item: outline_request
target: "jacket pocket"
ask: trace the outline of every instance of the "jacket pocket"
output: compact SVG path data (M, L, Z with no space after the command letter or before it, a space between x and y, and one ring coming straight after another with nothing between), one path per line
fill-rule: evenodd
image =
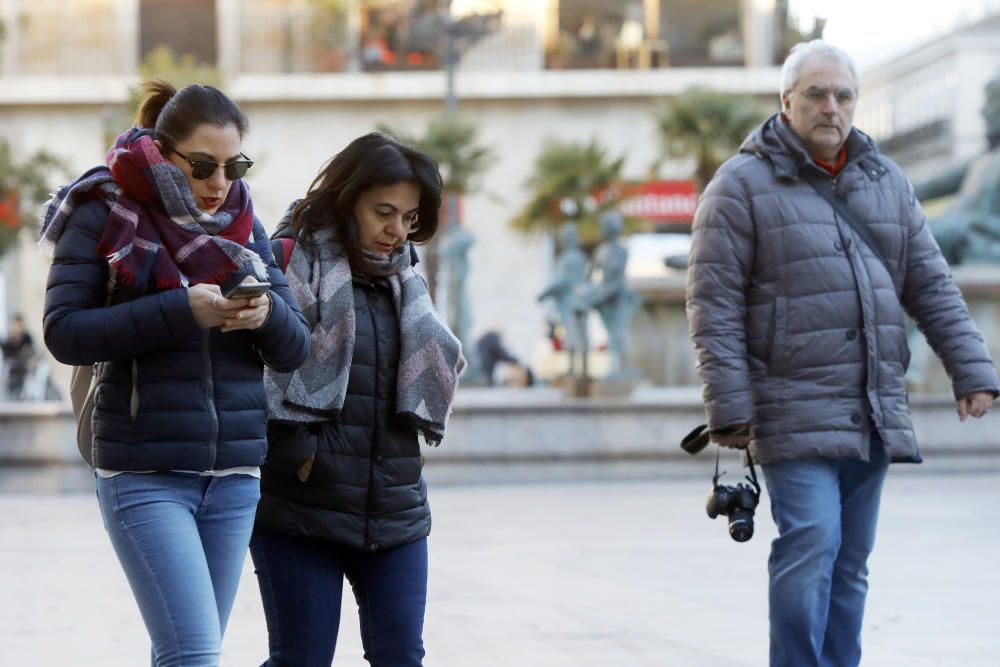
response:
M269 421L267 425L268 452L266 462L266 466L282 477L298 480L297 473L304 463L317 453L320 424L316 423L311 424L296 422Z
M770 331L771 349L770 347L769 365L772 369L783 368L787 355L787 297L780 296L775 298Z

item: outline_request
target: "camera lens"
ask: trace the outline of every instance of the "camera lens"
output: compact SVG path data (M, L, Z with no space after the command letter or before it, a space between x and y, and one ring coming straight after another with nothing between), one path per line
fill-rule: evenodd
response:
M734 510L730 515L729 530L731 537L738 542L745 542L751 539L754 531L753 516L752 512L744 510Z

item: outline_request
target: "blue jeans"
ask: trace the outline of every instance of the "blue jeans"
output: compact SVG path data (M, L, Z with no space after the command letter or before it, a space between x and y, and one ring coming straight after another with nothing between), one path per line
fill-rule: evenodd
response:
M106 529L132 589L152 643L152 664L156 667L217 667L222 639L240 579L260 493L259 478L242 474L214 477L175 473L125 473L109 478L97 477L97 493Z
M779 461L762 466L771 504L772 514L780 535L773 542L769 561L770 667L857 667L861 656L861 629L867 588L867 558L873 549L881 492L889 463L880 436L872 432L870 462L845 459L812 459Z
M428 557L426 538L401 546L372 553L345 548L327 541L289 536L268 530L255 530L250 547L259 582L268 630L270 656L263 667L330 667L334 657L340 621L343 580L345 575L352 586L359 609L361 636L367 661L374 667L420 667L424 653L422 633L427 591Z

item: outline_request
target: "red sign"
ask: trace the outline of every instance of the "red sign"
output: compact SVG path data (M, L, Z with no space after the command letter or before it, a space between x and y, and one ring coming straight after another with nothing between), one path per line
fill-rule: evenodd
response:
M689 222L693 219L698 202L698 193L693 181L652 181L636 185L630 189L630 194L623 199L618 208L619 212L628 217L634 217L662 223Z
M18 194L16 190L10 190L8 194L0 199L0 224L13 228L17 228L20 222L18 212Z

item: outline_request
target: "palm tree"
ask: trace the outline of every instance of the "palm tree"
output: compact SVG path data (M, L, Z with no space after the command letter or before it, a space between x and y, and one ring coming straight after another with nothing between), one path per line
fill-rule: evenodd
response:
M513 227L525 233L552 233L569 218L575 218L580 228L581 244L591 246L601 240L598 219L600 213L615 206L622 197L621 170L625 157L610 158L608 152L595 138L586 143L548 139L536 159L534 172L524 184L531 189L531 197L519 214L510 221Z
M495 162L495 155L492 149L477 143L478 128L471 122L445 114L432 119L426 128L423 136L415 136L387 125L379 125L377 130L395 137L427 153L437 161L441 169L445 192L460 196L478 191L481 185L477 179Z
M415 136L387 125L379 125L377 129L425 152L437 161L442 173L445 201L479 191L482 185L480 179L495 161L495 154L491 148L478 143L478 129L474 123L445 114L431 120L422 136ZM428 244L424 253L429 289L432 299L436 296L438 265L438 244L439 234ZM453 221L445 219L445 226Z
M692 87L666 102L656 113L656 124L665 157L684 157L693 158L695 162L695 177L699 190L704 188L724 161L737 151L743 140L767 115L750 97L731 95L698 87Z
M0 138L0 258L17 242L18 235L22 229L36 229L39 222L37 209L48 197L51 190L48 179L53 170L64 171L64 167L54 155L45 151L39 151L19 161L15 160L7 141Z

